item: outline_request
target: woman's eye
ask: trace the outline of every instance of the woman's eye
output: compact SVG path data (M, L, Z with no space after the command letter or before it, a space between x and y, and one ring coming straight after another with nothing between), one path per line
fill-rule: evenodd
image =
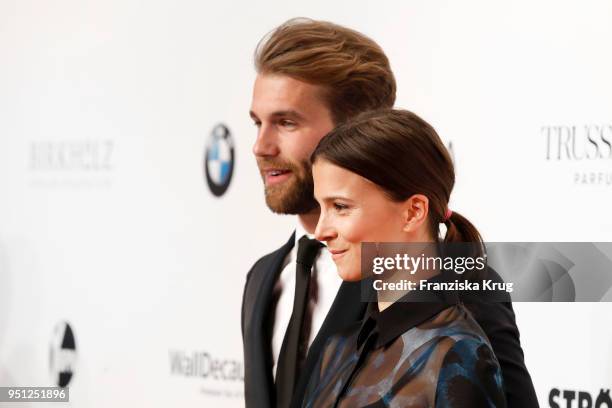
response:
M333 203L333 206L335 210L340 211L348 209L348 206L343 204L337 203Z

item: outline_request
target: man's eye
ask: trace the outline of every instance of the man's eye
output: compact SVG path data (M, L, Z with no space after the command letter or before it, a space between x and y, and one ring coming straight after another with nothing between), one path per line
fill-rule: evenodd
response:
M295 127L296 125L296 123L292 121L288 120L280 120L279 123L282 127Z

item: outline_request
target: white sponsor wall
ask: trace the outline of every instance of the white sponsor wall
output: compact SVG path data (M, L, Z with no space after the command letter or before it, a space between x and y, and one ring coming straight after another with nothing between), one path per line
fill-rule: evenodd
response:
M266 32L290 17L303 16L333 21L356 29L374 38L387 52L398 81L397 106L413 110L432 123L453 150L458 180L450 207L470 217L489 241L610 241L612 197L612 3L606 1L558 2L554 1L372 2L220 2L60 1L2 0L0 10L0 386L50 386L68 380L72 407L180 406L243 407L240 307L244 277L255 259L285 243L295 219L271 214L264 204L261 182L250 150L256 134L248 116L253 78L252 53L258 41ZM548 407L551 390L589 392L594 405L602 389L612 388L612 305L604 303L515 304L525 356L542 406ZM233 172L228 190L218 198L209 189L205 174L205 149L217 124L228 126L234 151ZM224 140L216 166L228 165L229 140ZM560 397L553 398L561 407L574 406ZM72 331L75 348L67 341L66 326Z

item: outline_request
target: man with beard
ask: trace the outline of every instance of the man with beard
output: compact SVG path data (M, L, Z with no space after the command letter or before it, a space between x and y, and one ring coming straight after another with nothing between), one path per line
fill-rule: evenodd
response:
M245 398L247 407L279 407L300 406L311 372L328 337L363 318L367 303L360 302L360 287L358 282L341 282L330 254L313 236L320 211L313 195L313 185L309 157L321 138L337 125L365 111L394 106L396 85L387 57L376 43L361 33L332 23L295 18L276 28L259 43L255 55L255 67L258 75L255 81L250 115L257 127L257 137L253 149L264 184L267 205L275 213L297 215L295 232L281 248L259 259L248 273L244 290L241 321L244 347L245 371ZM489 337L502 369L508 406L532 407L538 404L530 377L525 367L513 311L510 303L485 305L467 305Z

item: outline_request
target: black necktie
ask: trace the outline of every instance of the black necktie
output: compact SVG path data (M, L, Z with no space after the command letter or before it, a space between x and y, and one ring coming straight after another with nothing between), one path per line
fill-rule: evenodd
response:
M311 271L315 259L319 249L324 245L319 242L304 236L298 241L295 294L292 314L283 341L278 360L276 372L276 408L285 408L289 406L293 393L297 377L298 370L305 357L306 344L303 338L303 323L308 297L308 293Z

